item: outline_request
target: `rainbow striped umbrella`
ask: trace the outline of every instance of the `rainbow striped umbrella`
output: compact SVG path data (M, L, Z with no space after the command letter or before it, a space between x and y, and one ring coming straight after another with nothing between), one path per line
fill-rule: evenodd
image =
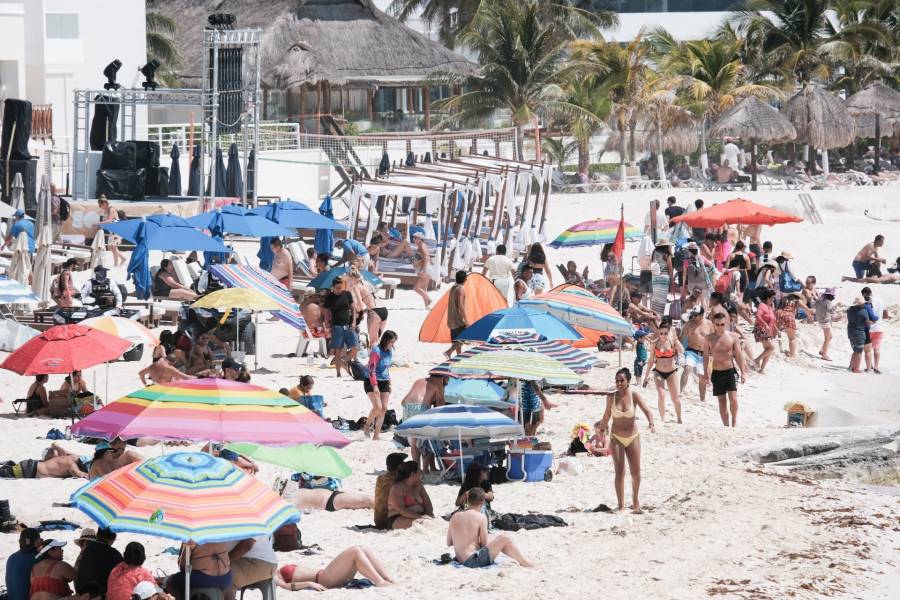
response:
M465 375L452 372L452 367L461 360L483 353L504 350L524 350L538 353L555 359L576 373L587 372L598 362L597 358L584 351L558 341L537 340L508 342L504 339L495 338L493 343L481 344L473 347L447 361L442 363L430 370L429 374L433 376L441 376L454 377L462 379L485 379L490 377L485 374L471 374Z
M228 442L251 442L271 446L286 446L304 443L342 448L350 442L343 435L313 412L280 394L262 387L225 379L205 378L153 385L136 391L107 405L75 424L71 430L74 435L112 439L119 437L123 439L146 437L161 440L178 440Z
M550 245L554 248L588 246L605 244L614 242L619 226L619 220L607 219L596 219L577 224L572 226L559 235ZM639 239L644 236L643 231L625 222L625 240Z
M300 521L299 512L256 478L245 473L228 461L204 453L192 452L177 452L123 467L102 478L90 482L71 495L71 502L100 525L116 531L158 536L181 541L192 541L198 544L238 540L270 534L284 524Z
M559 361L551 357L528 351L503 349L479 354L463 359L451 366L451 375L455 377L462 375L481 374L499 378L510 378L528 381L542 381L552 385L574 385L582 382L582 378Z
M233 264L226 265L218 264L210 266L210 272L228 288L250 288L260 292L276 302L280 306L280 310L273 311L273 315L297 329L302 330L307 329L307 325L293 298L291 290L285 288L269 273L250 266Z
M589 291L581 287L569 284L564 284L528 299L520 300L517 305L538 310L543 310L572 325L605 332L614 335L632 336L634 329L630 322L606 302L602 300Z

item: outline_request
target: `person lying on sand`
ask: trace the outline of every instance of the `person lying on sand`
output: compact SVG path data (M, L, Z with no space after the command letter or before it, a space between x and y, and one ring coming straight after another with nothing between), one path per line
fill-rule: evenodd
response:
M90 465L81 458L72 455L66 454L42 460L27 459L19 462L9 461L0 464L0 478L66 478L70 477L87 478Z
M302 488L297 491L295 505L300 509L323 510L330 512L341 510L351 510L372 509L374 505L373 497L368 495L355 492L332 490L322 488L316 489L308 489Z
M487 517L481 512L485 499L485 492L480 488L473 488L468 491L467 498L468 509L454 513L450 519L447 536L447 546L453 546L456 560L464 566L470 568L480 568L492 565L497 557L502 553L517 561L522 567L533 567L534 565L524 557L512 540L505 534L490 537L487 532Z
M318 570L293 564L284 565L277 569L274 578L276 585L286 590L295 591L307 589L318 591L340 588L352 581L357 572L368 579L376 586L382 587L395 583L372 550L362 546L352 546L342 552L323 568Z

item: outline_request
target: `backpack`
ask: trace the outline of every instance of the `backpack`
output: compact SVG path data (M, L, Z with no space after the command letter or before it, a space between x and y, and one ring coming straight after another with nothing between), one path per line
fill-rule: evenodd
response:
M727 269L716 281L714 287L715 291L721 294L728 294L731 289L733 278L733 271Z
M68 201L61 197L59 199L59 217L61 222L64 222L68 220L71 212L70 205Z
M787 269L787 262L785 262L782 272L779 276L779 288L782 293L794 293L802 291L802 284L789 273Z
M354 360L349 363L350 372L354 380L361 381L367 381L369 378L369 372L368 368L363 365L359 360Z

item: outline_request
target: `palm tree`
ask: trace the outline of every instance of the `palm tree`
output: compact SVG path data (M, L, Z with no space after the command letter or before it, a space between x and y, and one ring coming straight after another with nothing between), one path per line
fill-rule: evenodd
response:
M707 123L714 120L744 97L751 95L762 98L778 98L782 95L773 81L754 82L756 75L741 59L740 53L742 42L738 37L723 36L718 39L678 42L664 29L657 29L649 34L648 39L653 49L654 59L661 71L670 77L669 85L678 87L683 93L685 106L700 118L700 150L702 167L707 169L708 163L705 134Z
M177 24L175 20L158 12L147 12L145 16L147 60L156 59L161 63L161 67L157 72L157 78L161 84L167 87L178 87L179 83L176 70L181 63L181 55L177 48L174 37L177 30Z
M603 126L610 113L611 104L609 98L603 95L596 80L591 78L581 78L573 77L565 87L568 94L568 102L582 109L582 112L573 113L570 118L565 120L565 125L577 142L578 162L578 172L583 178L587 178L590 165L590 140Z
M483 11L488 15L499 4L508 4L509 0L393 0L388 10L401 21L406 21L418 12L421 18L431 27L437 27L439 39L450 48L454 48L459 42L459 36L466 30L476 24ZM537 3L538 16L546 25L552 21L556 26L555 32L559 39L569 39L579 36L597 36L600 29L607 29L618 24L617 13L593 6L584 0L544 0Z
M566 143L562 138L548 138L542 139L542 149L545 155L557 165L561 172L563 167L571 158L578 148L578 142L574 141Z
M518 2L492 2L481 7L479 18L459 39L461 43L478 53L481 66L480 74L467 76L456 73L440 73L431 78L435 84L464 87L465 92L441 101L436 107L449 111L449 115L439 126L487 116L501 109L508 110L516 130L517 155L523 156L524 128L539 116L547 118L580 114L589 119L589 112L567 101L566 95L561 86L563 79L562 66L569 43L555 40L558 31L540 21L538 0L523 0Z
M642 30L628 45L610 44L597 40L579 40L572 44L572 58L575 70L598 85L598 91L609 103L609 121L620 135L620 161L623 185L626 178L625 162L629 156L626 150L626 138L631 151L630 158L633 165L635 161L635 138L637 125L643 109L642 100L646 98L647 85L652 72L649 62L650 47Z
M828 21L826 27L830 40L829 47L832 54L844 68L833 84L833 88L846 90L848 97L874 81L895 79L898 73L897 32L900 17L896 0L832 0L831 6L834 18Z

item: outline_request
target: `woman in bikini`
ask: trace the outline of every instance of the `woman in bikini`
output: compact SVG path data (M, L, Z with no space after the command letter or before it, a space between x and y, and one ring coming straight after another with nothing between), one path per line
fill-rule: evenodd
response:
M529 286L535 295L542 293L546 290L553 287L552 272L547 263L546 255L540 243L535 243L530 247L525 264L529 265L532 269L532 277L529 282Z
M667 388L674 407L678 424L682 423L681 405L679 393L676 358L684 355L684 350L673 329L671 316L664 316L661 320L658 330L658 335L649 350L649 358L643 383L643 387L647 387L651 373L654 377L658 398L659 413L661 421L665 421L665 393Z
M431 253L425 241L424 236L421 232L415 232L413 236L415 247L415 251L413 257L413 265L417 276L413 292L414 290L423 300L426 309L430 308L432 300L428 293L428 288L431 281L431 276L429 273L429 268L431 261Z
M760 301L756 314L756 323L753 332L755 340L763 345L763 351L753 361L758 372L762 374L771 356L774 352L774 345L772 340L778 336L777 323L774 307L775 292L767 288L762 288L757 295Z
M119 221L119 212L111 206L107 198L104 194L100 194L98 201L98 206L100 210L100 220L96 226L97 231L102 225L114 223ZM114 266L118 266L127 262L118 247L120 240L118 236L111 234L107 234L107 248L112 254L114 261Z
M366 315L368 339L370 346L381 338L388 315L387 309L379 306L372 287L362 277L358 269L352 268L348 273L350 281L350 291L354 298L354 309L360 312L357 322L362 322L362 317Z
M274 578L277 585L286 590L295 591L309 589L320 591L342 587L351 581L358 572L377 586L386 586L395 583L373 551L363 546L352 546L342 552L325 567L319 570L304 567L294 564L284 565L277 569Z
M422 483L422 475L417 463L411 460L403 463L398 469L395 483L391 487L388 498L388 529L407 529L417 520L428 517L433 518L434 514L432 503Z
M605 432L611 420L611 450L615 471L615 488L618 504L618 510L624 510L624 475L626 459L631 475L633 500L632 509L635 514L642 513L639 498L640 476L640 456L641 446L635 418L635 406L639 407L647 418L650 432L655 433L655 428L652 413L643 400L639 392L630 388L631 372L625 367L616 372L615 378L616 392L607 395L606 408L600 424L600 429Z
M44 541L41 551L36 555L34 565L31 572L30 600L55 600L73 595L69 584L75 580L76 576L75 568L63 560L63 548L66 542L49 539Z

